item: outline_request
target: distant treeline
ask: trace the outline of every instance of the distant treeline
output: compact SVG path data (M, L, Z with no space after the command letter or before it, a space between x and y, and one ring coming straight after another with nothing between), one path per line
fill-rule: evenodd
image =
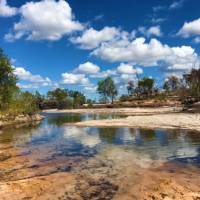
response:
M91 104L94 102L91 100L86 98L81 92L77 91L70 90L57 88L58 89L53 90L48 92L46 96L42 95L38 92L35 93L36 102L39 108L42 109L48 109L52 108L63 109L80 108L83 104Z
M162 86L158 88L156 85L155 79L147 77L140 78L136 78L136 80L130 81L124 86L127 90L126 94L124 94L118 99L121 101L129 101L131 100L156 98L162 100L169 98L174 97L179 100L184 104L188 104L200 101L200 69L192 69L189 73L185 73L180 77L173 75L167 77L164 82ZM98 82L97 92L99 93L100 97L100 101L104 103L108 102L110 99L111 103L116 98L118 93L117 86L112 79L109 77L105 79Z

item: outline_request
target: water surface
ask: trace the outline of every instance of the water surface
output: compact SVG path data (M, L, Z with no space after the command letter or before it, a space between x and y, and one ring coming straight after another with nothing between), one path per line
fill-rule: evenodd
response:
M22 154L29 156L29 151L31 155L36 151L40 158L45 160L49 157L59 159L59 157L63 157L74 156L72 157L80 156L88 158L96 155L106 148L120 148L138 155L141 159L146 158L157 161L158 160L186 163L200 167L200 133L184 130L168 130L158 129L152 130L121 127L122 128L91 128L87 127L83 128L77 127L73 123L85 120L98 119L110 119L122 117L118 115L83 114L82 114L45 114L45 118L42 122L38 124L20 128L13 128L5 129L0 132L0 148L4 145L11 145L17 148L19 148Z

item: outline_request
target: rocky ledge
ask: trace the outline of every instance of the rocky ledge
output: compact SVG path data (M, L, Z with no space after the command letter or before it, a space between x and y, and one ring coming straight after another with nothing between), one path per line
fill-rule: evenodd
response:
M12 125L19 124L30 123L38 121L40 121L45 117L39 114L35 114L31 115L27 114L22 114L15 116L11 116L7 114L8 115L0 115L0 128L1 128Z

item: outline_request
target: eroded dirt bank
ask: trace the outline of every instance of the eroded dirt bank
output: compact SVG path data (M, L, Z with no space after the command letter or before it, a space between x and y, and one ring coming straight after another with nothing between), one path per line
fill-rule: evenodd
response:
M107 148L98 155L90 158L76 157L67 157L57 158L52 156L42 160L38 155L31 150L32 156L27 157L28 152L19 153L13 147L5 146L1 148L0 177L0 199L12 200L31 199L37 199L41 200L45 199L90 200L100 200L107 199L126 200L133 199L142 200L146 199L151 200L167 200L171 199L196 200L200 199L200 172L199 168L173 163L161 160L154 161L144 154L139 156L131 151L119 148ZM8 156L2 156L3 154Z

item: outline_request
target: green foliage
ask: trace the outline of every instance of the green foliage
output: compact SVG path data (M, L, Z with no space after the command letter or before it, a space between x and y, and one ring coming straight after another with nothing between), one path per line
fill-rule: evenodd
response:
M133 81L129 81L128 84L127 88L128 94L129 96L133 94L134 92L134 85Z
M73 100L73 108L78 108L84 104L86 103L86 97L81 93L77 91L69 91L70 98L71 97Z
M163 88L167 93L171 92L175 92L179 89L180 85L180 81L179 81L178 77L172 75L171 77L170 75L164 83Z
M30 114L30 115L35 113L40 110L39 109L36 103L36 98L32 93L25 91L27 92L22 92L18 91L14 96L14 97L13 101L9 104L9 106L8 112L11 114L16 115L21 113L24 114Z
M155 80L152 78L144 77L144 78L138 81L138 91L140 95L144 95L148 97L152 95L154 88Z
M184 77L184 81L185 79L186 86L189 90L189 93L190 95L198 100L200 100L200 69L192 69L190 73L189 74L185 74Z
M15 93L18 89L16 85L17 78L16 77L13 72L14 72L14 70L11 65L9 60L5 54L4 54L2 49L0 49L0 108L1 110L5 110L8 109L9 105L11 102L13 97L13 93Z
M34 96L35 96L35 102L38 108L41 109L42 109L43 104L45 100L45 96L41 95L37 90Z
M4 54L2 49L0 49L0 109L1 113L9 113L10 115L25 114L32 114L38 111L38 107L36 101L36 97L32 94L29 92L21 92L17 86L17 78L15 74L14 75L14 70L11 65L9 60L5 54Z
M64 100L68 97L68 93L67 90L58 88L52 91L49 91L47 94L48 98L51 100L55 100L59 102L60 102Z
M110 97L112 104L114 99L117 96L118 92L113 80L112 79L111 77L107 77L107 78L98 82L98 85L97 90L100 95L101 95L101 99L103 102L107 102Z
M58 89L52 90L54 91L49 91L47 95L48 99L48 102L45 103L48 103L50 105L55 103L57 108L59 109L63 109L78 108L82 106L86 101L86 97L81 93L77 91L75 91L64 89L56 88Z

